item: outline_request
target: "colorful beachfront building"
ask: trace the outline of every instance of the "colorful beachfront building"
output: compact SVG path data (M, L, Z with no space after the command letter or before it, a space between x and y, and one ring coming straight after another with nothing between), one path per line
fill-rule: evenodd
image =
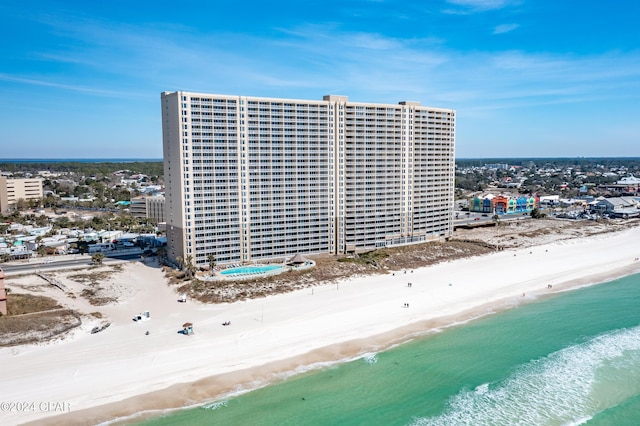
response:
M489 194L481 197L475 197L470 204L470 211L475 212L498 214L506 214L529 213L539 206L539 198L536 193L532 196L518 195L519 196Z

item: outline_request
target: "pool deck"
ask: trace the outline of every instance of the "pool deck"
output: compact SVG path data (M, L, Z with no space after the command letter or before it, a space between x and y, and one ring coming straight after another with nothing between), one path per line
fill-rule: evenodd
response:
M213 274L206 272L196 273L196 279L203 281L238 281L271 276L294 270L303 270L310 269L316 266L315 261L307 260L302 264L297 265L279 264L255 264L249 265L233 264L221 271L245 267L247 268L252 267L269 267L278 266L278 268L256 272L244 272L238 273L222 274L220 270L214 270Z

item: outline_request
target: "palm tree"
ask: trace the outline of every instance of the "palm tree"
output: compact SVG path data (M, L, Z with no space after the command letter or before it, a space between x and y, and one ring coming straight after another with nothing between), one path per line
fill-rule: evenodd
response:
M120 227L125 229L128 230L132 229L137 223L137 219L135 218L130 214L123 212L121 212L118 217L119 225Z
M166 248L162 246L157 249L157 254L160 259L164 261L167 255L167 250Z
M103 264L104 256L105 258L104 254L100 253L95 253L91 258L92 262L97 265L101 265Z
M216 265L215 256L212 254L208 254L207 257L208 262L210 269L210 273L213 274L213 270Z
M184 266L184 258L180 256L177 256L175 259L176 262L179 269L182 270Z
M188 278L192 278L195 271L196 271L196 267L193 263L193 258L190 254L186 257L185 266L185 271L186 275Z
M44 257L46 254L46 247L43 245L39 245L37 249L37 253L40 257Z
M40 257L42 257L46 254L46 250L44 246L44 245L41 244L43 237L44 236L40 235L36 237L35 242L37 243L37 247L36 251Z

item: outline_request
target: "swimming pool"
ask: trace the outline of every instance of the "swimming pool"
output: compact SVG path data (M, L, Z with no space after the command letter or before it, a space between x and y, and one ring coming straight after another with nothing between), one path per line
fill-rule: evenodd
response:
M267 274L265 273L283 269L282 265L255 265L251 266L246 266L231 268L220 271L221 275L235 276L246 275Z

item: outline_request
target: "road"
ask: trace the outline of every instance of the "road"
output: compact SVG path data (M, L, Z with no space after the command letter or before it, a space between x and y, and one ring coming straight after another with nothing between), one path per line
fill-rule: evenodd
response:
M485 224L488 222L493 222L493 214L470 212L467 217L467 212L460 212L456 211L455 213L454 226L469 225L478 225ZM499 215L499 221L512 221L532 219L529 214L523 214L519 214Z
M477 213L471 212L467 217L466 212L459 212L461 213L456 212L454 221L454 225L461 225L478 224L488 222L493 222L492 215L487 215L483 217L481 213Z
M1 266L6 276L30 273L53 271L63 269L70 269L85 268L92 265L91 255L82 255L67 255L45 258L34 258L27 261L22 261L3 263ZM102 260L104 265L116 264L140 259L140 251L134 252L118 253L114 255L118 257L106 257Z

